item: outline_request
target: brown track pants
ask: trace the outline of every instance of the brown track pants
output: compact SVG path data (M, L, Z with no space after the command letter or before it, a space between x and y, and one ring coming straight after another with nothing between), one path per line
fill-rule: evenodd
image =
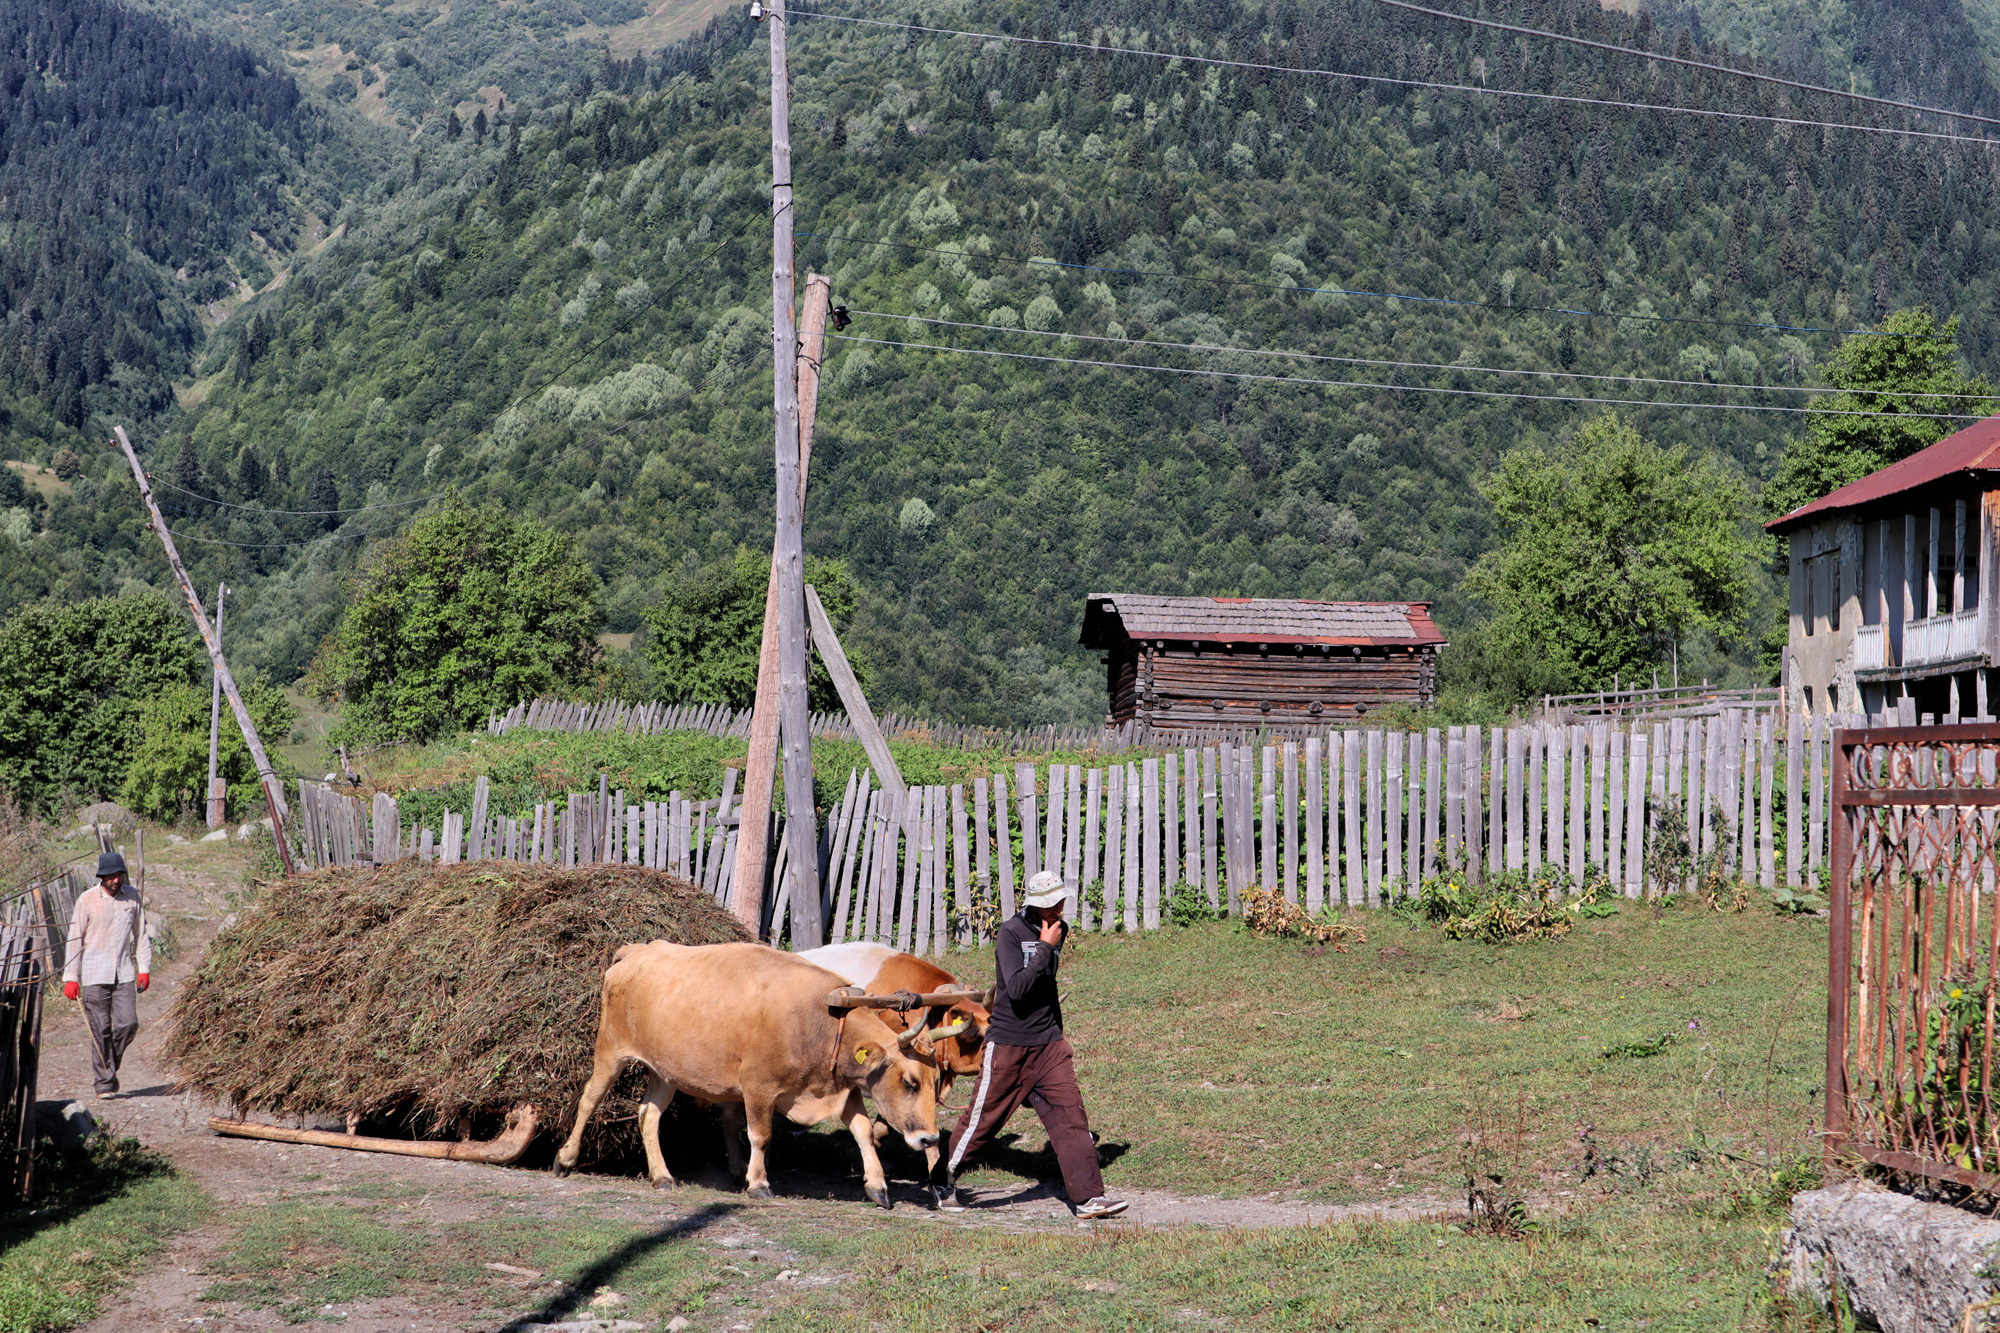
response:
M1033 1108L1042 1122L1058 1158L1067 1195L1075 1206L1104 1195L1104 1183L1074 1067L1072 1049L1063 1037L1046 1045L1033 1047L987 1044L970 1106L945 1141L938 1167L939 1184L952 1180L963 1162L995 1136L1024 1101Z

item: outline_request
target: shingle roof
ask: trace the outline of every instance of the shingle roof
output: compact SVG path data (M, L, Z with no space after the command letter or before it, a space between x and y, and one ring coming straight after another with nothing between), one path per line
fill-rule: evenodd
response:
M1387 603L1154 596L1134 594L1092 594L1087 597L1080 642L1086 647L1105 648L1124 638L1206 642L1442 645L1445 641L1429 615L1429 602Z
M2000 470L2000 415L1980 421L1941 440L1911 456L1838 489L1765 525L1774 534L1836 511L1856 508L1915 490L1956 474Z

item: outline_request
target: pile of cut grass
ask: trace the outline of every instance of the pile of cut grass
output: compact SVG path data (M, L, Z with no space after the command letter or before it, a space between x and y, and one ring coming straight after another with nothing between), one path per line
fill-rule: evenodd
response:
M545 1128L565 1133L591 1064L602 974L619 945L661 939L695 945L748 939L737 920L697 887L670 874L634 866L594 865L571 868L488 862L451 865L406 861L377 869L336 868L281 881L216 939L174 1008L166 1057L193 1088L244 1110L280 1116L360 1116L433 1133L464 1118L489 1129L516 1103L533 1103Z

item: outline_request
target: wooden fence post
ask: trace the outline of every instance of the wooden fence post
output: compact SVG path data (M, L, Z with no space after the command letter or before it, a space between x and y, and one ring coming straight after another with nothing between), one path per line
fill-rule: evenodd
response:
M1124 930L1129 934L1136 933L1139 926L1138 912L1140 891L1141 782L1138 767L1128 762L1124 766L1124 840L1122 920Z
M1324 782L1321 760L1321 740L1316 736L1305 741L1304 763L1305 807L1304 811L1306 852L1305 869L1305 906L1310 915L1317 916L1324 906L1323 855L1323 826Z
M1383 871L1383 732L1371 729L1366 735L1366 853L1366 900L1369 907L1379 907L1381 902Z
M997 907L993 894L989 832L988 799L988 779L978 777L973 784L975 878L979 898L984 902ZM988 936L983 926L978 935L979 942L983 944Z
M1298 899L1298 816L1299 812L1298 773L1298 747L1295 742L1285 741L1281 752L1282 772L1281 776L1282 824L1280 838L1267 837L1272 842L1281 844L1282 867L1279 878L1286 901L1296 906Z
M1385 899L1393 901L1396 887L1402 879L1402 847L1404 776L1403 767L1403 739L1400 733L1391 731L1384 734L1385 763L1384 782L1384 869L1383 882Z
M1425 807L1423 829L1423 843L1420 862L1419 886L1437 873L1436 857L1440 836L1440 802L1443 779L1441 738L1439 728L1427 728L1424 734L1425 758Z
M1202 752L1201 806L1202 811L1202 882L1211 910L1221 910L1222 898L1218 867L1217 828L1218 802L1218 776L1217 751L1215 747L1205 747Z

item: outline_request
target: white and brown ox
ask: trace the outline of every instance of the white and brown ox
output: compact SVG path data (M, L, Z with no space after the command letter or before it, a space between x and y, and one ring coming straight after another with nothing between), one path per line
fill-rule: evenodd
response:
M725 1110L725 1119L748 1129L748 1164L739 1164L738 1136L727 1132L732 1169L742 1168L751 1198L771 1197L764 1157L776 1112L803 1126L834 1118L848 1126L862 1154L867 1198L886 1208L890 1202L864 1096L913 1150L934 1151L938 1140L936 1118L937 1064L921 1026L897 1033L872 1010L834 1011L825 1002L830 992L846 984L843 977L783 952L752 942L688 947L659 941L619 948L604 978L593 1071L579 1100L573 1130L557 1154L556 1171L564 1175L576 1164L585 1125L627 1061L638 1061L650 1072L639 1121L650 1179L656 1188L674 1187L659 1144L659 1119L676 1090Z
M960 984L950 973L928 960L872 942L852 942L803 951L796 956L841 976L848 985L860 986L869 995L935 993ZM969 995L965 1000L905 1015L892 1010L879 1010L885 1022L901 1033L918 1022L932 1031L931 1043L941 1074L939 1096L947 1095L956 1075L976 1075L981 1068L982 1050L990 1017L989 1010Z

